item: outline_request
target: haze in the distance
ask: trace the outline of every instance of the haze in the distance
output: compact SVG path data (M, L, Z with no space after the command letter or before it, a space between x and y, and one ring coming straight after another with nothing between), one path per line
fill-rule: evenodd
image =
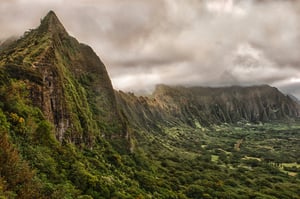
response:
M143 0L1 0L0 7L0 24L1 28L0 35L1 40L14 35L22 35L25 30L38 26L40 18L47 14L48 10L54 10L70 34L82 42L90 45L104 62L111 77L115 88L127 91L142 92L151 91L155 85L161 83L174 85L201 86L218 86L268 84L279 88L286 93L290 93L300 98L300 1L294 0L159 0L152 1Z

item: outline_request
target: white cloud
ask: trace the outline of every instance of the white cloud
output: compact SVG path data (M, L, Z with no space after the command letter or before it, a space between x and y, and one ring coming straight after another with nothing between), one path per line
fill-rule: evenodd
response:
M238 16L243 16L247 13L245 9L237 5L236 5L234 0L211 0L206 2L206 6L209 11L218 14L230 14Z
M51 9L55 11L69 32L79 40L92 46L106 65L116 88L128 90L147 90L157 83L195 85L213 85L254 84L267 83L272 85L287 88L289 84L294 89L283 89L287 91L297 92L294 82L298 77L294 74L300 74L300 58L299 54L300 34L300 1L279 0L275 1L241 0L159 0L155 1L141 0L51 0L18 0L7 0L0 3L0 24L1 28L0 39L16 34L21 35L25 30L37 26L41 17Z

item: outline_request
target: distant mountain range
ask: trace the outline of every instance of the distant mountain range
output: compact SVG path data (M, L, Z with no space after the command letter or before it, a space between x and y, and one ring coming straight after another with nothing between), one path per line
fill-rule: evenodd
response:
M295 99L284 95L276 88L265 85L260 86L244 87L235 86L218 88L200 87L174 87L163 85L158 85L152 95L148 97L137 97L132 94L128 94L121 92L117 93L119 104L121 104L127 116L130 116L132 123L138 123L138 126L144 126L147 124L172 124L184 123L193 126L199 124L207 126L215 124L226 123L236 123L240 121L255 122L265 122L275 120L285 120L299 117L300 113L299 104L296 103Z

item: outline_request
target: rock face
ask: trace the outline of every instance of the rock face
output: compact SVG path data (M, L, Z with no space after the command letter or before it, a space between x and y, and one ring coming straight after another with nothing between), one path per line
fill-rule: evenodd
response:
M66 140L76 143L92 143L95 135L100 134L110 137L121 137L126 135L126 127L118 111L114 92L111 82L104 65L98 57L89 46L80 43L74 38L69 35L53 11L50 11L45 18L41 20L40 26L36 29L31 30L25 33L22 38L4 47L0 51L0 67L12 78L26 81L29 87L30 94L33 104L40 108L47 119L53 123L56 129L56 138L61 141Z
M126 114L132 116L134 125L138 127L144 126L148 126L152 127L158 124L163 124L170 125L178 123L185 123L194 126L198 123L207 126L212 124L227 123L235 123L241 121L257 122L261 121L263 122L275 120L281 120L300 117L300 106L293 100L289 97L284 95L276 88L265 85L261 86L243 87L234 86L234 87L215 88L195 87L188 88L182 87L173 87L162 85L158 85L151 97L137 97L132 94L128 94L121 92L118 93L118 100Z

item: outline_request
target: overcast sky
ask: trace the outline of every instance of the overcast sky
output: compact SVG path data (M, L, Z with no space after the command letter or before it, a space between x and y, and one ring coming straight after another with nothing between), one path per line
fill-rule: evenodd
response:
M1 0L0 7L0 39L15 35L21 35L25 30L39 26L40 19L50 10L54 10L71 35L75 37L80 41L93 47L96 52L105 64L110 75L115 89L138 92L143 91L151 91L156 84L214 86L268 84L279 88L286 93L291 93L300 98L300 1L296 0Z

